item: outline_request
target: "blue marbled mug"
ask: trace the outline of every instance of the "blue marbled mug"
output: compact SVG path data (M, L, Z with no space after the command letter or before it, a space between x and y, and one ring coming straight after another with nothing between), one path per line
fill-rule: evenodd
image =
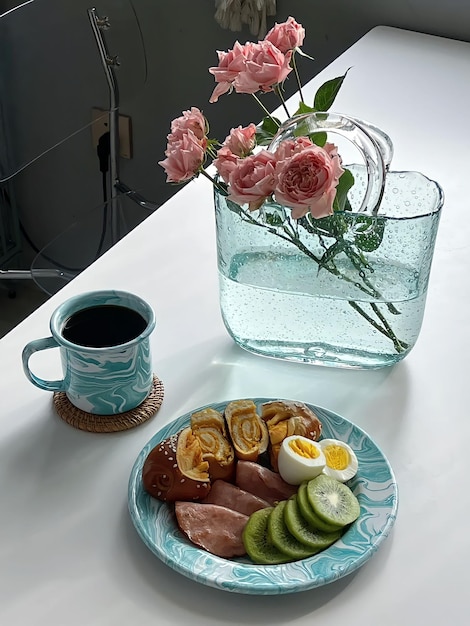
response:
M51 316L50 327L52 336L31 341L25 347L22 354L23 366L27 378L39 388L53 392L64 391L71 403L83 411L99 415L110 415L122 413L135 408L147 398L153 384L153 372L149 337L155 327L155 317L153 309L142 298L127 292L110 290L90 292L73 297L60 305ZM48 382L32 373L29 366L30 357L36 351L59 347L64 379Z

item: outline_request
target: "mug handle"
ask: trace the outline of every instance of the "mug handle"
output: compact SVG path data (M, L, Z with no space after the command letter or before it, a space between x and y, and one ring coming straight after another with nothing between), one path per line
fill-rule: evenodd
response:
M41 389L48 391L65 391L65 381L63 380L48 381L41 378L32 373L29 367L29 358L36 352L42 350L59 347L59 345L53 337L49 337L30 341L23 350L22 355L23 369L26 376L33 384Z

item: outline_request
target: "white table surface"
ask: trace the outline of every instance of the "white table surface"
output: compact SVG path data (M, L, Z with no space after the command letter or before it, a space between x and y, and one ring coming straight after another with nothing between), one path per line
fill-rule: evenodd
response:
M470 99L470 44L378 26L313 80L308 89L312 93L323 81L352 68L333 109L368 120L390 133L396 149L392 169L418 170L440 182L446 194L421 335L412 353L396 367L373 371L353 371L296 364L256 357L238 348L225 331L219 314L214 221L210 183L201 178L183 189L125 239L0 341L0 624L5 626L206 625L234 624L413 625L467 624L470 544L470 421L467 396L470 346L470 327L468 323L470 232L468 182L470 174L468 110ZM354 574L322 588L290 595L261 597L229 593L198 584L168 568L144 546L134 529L127 510L127 484L131 468L142 447L159 428L183 413L209 402L255 396L295 398L329 408L361 426L379 444L393 466L401 492L398 517L392 533L371 560ZM32 386L23 375L20 356L25 342L48 334L49 315L63 299L79 292L102 288L126 289L142 295L155 308L158 325L153 337L154 369L165 385L165 401L155 418L134 430L112 435L88 434L66 425L54 414L51 395ZM37 363L43 374L58 372L58 354L52 350Z

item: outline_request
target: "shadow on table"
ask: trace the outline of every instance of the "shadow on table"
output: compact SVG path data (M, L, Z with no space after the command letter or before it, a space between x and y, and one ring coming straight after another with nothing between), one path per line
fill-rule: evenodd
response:
M240 398L260 397L292 399L311 403L331 410L353 422L374 436L385 437L389 445L401 439L409 396L410 376L406 360L394 366L373 370L360 370L315 366L257 356L240 348L228 338L203 342L194 348L189 355L175 354L157 363L157 373L162 372L165 384L165 406L175 418L204 404ZM185 396L178 392L178 381L164 378L166 371L176 372L179 381L184 380Z

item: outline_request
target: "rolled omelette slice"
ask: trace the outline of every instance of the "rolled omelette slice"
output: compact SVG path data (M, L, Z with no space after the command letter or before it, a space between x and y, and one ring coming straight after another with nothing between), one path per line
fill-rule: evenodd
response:
M192 414L190 420L191 427L193 435L198 439L202 451L203 457L209 464L209 473L212 482L218 479L227 480L231 480L234 475L235 467L235 454L234 449L228 437L225 421L223 415L211 407L208 407Z
M269 436L267 427L265 423L258 414L256 404L251 400L236 400L231 402L226 406L224 414L229 432L235 451L236 457L241 460L256 461L260 455L266 452L269 442Z

